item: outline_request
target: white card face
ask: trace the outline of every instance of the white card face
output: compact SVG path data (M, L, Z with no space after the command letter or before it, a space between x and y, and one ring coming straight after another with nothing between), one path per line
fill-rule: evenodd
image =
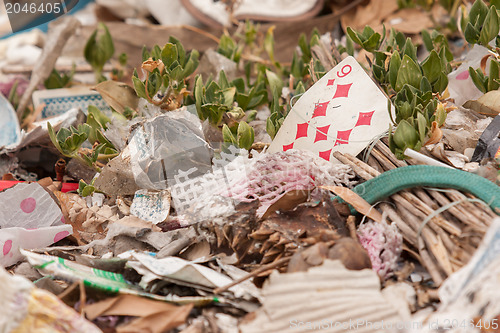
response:
M285 151L289 149L309 150L329 161L338 162L332 155L333 150L356 155L361 152L370 142L373 138L388 130L391 121L387 105L388 99L353 57L348 57L336 66L308 90L294 105L270 146L268 152Z

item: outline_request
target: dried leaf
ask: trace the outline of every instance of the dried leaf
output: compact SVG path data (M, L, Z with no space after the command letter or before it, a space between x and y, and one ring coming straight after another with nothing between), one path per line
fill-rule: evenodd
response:
M500 112L500 90L494 90L488 92L476 100L469 100L463 104L464 107L470 109L479 113L485 115L492 117L497 116Z
M128 107L132 109L136 109L138 105L139 98L133 88L124 83L113 81L104 81L93 88L100 93L102 97L113 109L122 114L125 110L125 107Z
M290 210L294 208L299 204L305 202L309 198L310 191L306 190L294 190L287 192L277 201L270 206L261 218L267 218L272 212L279 211L286 211Z
M345 201L351 205L360 213L367 216L373 220L377 222L382 223L382 215L374 208L367 202L357 194L351 190L347 188L339 186L321 186L321 188L331 191L340 197Z
M441 139L443 135L443 134L436 121L433 121L432 123L431 130L429 138L425 143L424 146L430 144L434 144L438 143Z

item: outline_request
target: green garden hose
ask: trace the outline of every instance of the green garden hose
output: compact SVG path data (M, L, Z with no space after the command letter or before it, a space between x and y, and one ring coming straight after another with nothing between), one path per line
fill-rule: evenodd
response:
M353 191L359 195L371 205L402 190L417 187L429 187L454 189L470 193L488 204L494 212L500 215L500 187L494 183L482 177L475 174L455 169L436 166L420 165L415 165L393 169L354 187ZM339 197L335 198L342 201Z

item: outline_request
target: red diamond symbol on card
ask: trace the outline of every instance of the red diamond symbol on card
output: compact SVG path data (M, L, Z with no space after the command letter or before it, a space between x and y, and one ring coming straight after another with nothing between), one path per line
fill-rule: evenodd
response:
M358 120L355 126L355 127L363 125L371 125L371 121L374 113L376 111L372 111L370 112L359 112L359 115Z
M321 152L319 152L319 157L320 157L328 161L330 160L332 149L329 150Z
M333 98L346 97L348 97L348 94L352 83L345 85L337 85L337 89Z
M336 141L334 145L335 146L343 144L347 144L349 143L349 139L352 129L348 129L350 130L342 131L338 131L337 133L337 137Z
M307 123L303 123L301 124L297 124L297 130L296 139L303 137L307 137L307 133L309 124Z
M293 141L292 143L287 145L283 145L283 151L287 151L288 150L293 149L294 143Z
M328 86L330 86L334 85L335 79L329 79L327 85Z
M330 125L326 125L328 126L319 127L317 128L316 135L314 142L325 140L327 140L327 135Z
M329 101L328 102L320 103L316 103L312 118L318 117L321 116L326 116L326 112Z

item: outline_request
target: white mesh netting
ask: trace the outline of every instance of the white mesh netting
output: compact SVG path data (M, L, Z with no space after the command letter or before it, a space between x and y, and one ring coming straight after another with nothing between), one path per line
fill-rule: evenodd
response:
M180 171L174 178L176 185L171 187L172 198L178 214L188 213L202 219L228 214L234 211L234 205L238 202L248 202L258 199L260 203L257 213L260 218L270 206L278 200L287 192L293 190L309 190L321 185L333 185L351 187L356 184L351 167L341 164L333 164L318 157L307 151L291 150L269 154L252 151L252 157L244 150L238 151L227 154L222 154L222 158L213 160L214 171L200 177L192 178L188 177L197 170Z

